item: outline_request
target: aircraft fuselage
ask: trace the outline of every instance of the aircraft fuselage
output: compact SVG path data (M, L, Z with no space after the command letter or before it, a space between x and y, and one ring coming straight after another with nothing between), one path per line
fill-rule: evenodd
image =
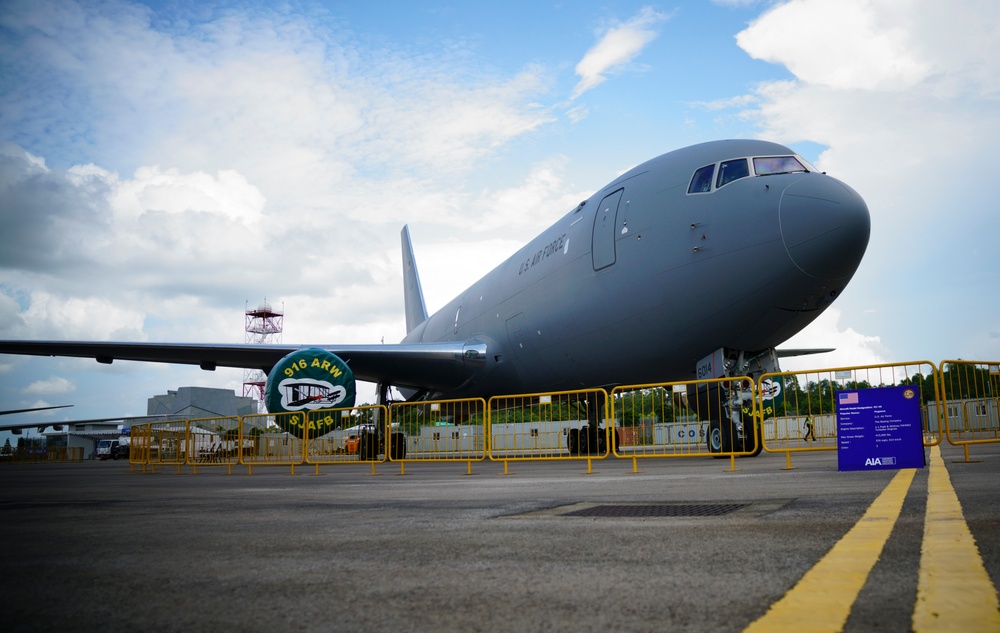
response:
M808 170L758 175L753 157L762 172L777 172L778 157L795 157L793 150L765 141L741 140L709 142L672 152L639 165L605 186L408 334L402 343L479 340L487 346L486 363L474 379L443 395L465 397L503 393L525 393L693 379L696 361L720 347L742 350L764 350L779 345L816 318L845 287L860 262L868 242L871 221L866 204L853 189L797 160ZM726 182L725 170L744 169L739 159L746 159L747 175ZM696 172L713 165L707 185L696 182Z

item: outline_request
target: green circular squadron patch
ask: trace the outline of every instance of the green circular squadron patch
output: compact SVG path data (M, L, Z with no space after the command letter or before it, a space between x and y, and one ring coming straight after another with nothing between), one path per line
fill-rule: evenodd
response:
M265 391L265 405L269 413L304 412L302 416L276 416L276 422L286 431L301 438L308 419L311 425L309 436L315 437L333 429L316 428L318 420L312 422L312 410L353 407L356 399L356 387L353 372L343 360L331 352L316 348L294 351L285 357L274 366L268 376Z

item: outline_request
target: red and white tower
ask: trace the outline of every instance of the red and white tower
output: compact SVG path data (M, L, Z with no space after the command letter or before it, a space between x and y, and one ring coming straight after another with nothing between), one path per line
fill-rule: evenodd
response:
M262 344L281 343L281 337L283 329L283 318L284 314L283 305L281 311L273 310L266 300L256 309L250 309L247 301L245 313L245 343L250 344ZM243 397L252 397L258 401L257 410L261 413L265 413L264 400L264 394L267 377L261 369L246 369L244 373L243 390Z

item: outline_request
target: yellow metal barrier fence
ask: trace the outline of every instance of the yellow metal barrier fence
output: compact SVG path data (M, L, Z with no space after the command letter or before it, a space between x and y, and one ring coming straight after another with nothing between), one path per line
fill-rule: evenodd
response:
M969 445L1000 442L1000 363L943 360L941 372L932 362L923 361L763 374L757 383L746 377L616 387L610 394L600 389L500 396L484 399L394 403L391 407L371 406L304 412L134 424L131 430L129 459L130 465L191 467L242 464L251 472L254 465L297 466L349 463L377 463L436 462L466 461L469 465L486 458L503 463L506 474L509 461L586 460L608 457L638 458L753 455L762 450L786 453L786 468L791 468L791 453L838 450L836 392L904 385L919 389L925 447L939 444L946 433L949 443L964 446L967 462Z
M969 461L969 445L1000 442L1000 362L946 360L941 363L940 381L941 389L938 412L949 443L964 447L965 461Z
M941 438L939 413L933 404L939 401L938 370L932 362L924 361L764 374L758 382L758 408L762 411L763 449L769 452L784 452L786 456L786 469L791 469L791 453L798 452L838 450L836 392L844 390L858 390L890 386L909 385L917 387L920 393L923 424L924 446L940 444ZM764 404L763 398L771 393L770 411Z
M149 438L147 462L153 472L160 466L176 466L178 474L186 461L190 446L187 436L188 421L170 421L166 422L149 422Z
M64 446L54 447L47 447L39 446L30 448L19 447L11 449L0 456L0 464L5 463L49 463L82 462L84 458L84 447L68 447Z
M186 452L186 464L192 466L195 475L199 466L225 466L231 474L232 466L239 463L240 435L240 418L232 416L216 418L202 418L188 420L188 443L190 450Z
M456 400L416 402L398 402L391 405L389 411L392 428L391 434L393 449L389 455L390 461L400 462L402 473L406 462L466 462L470 474L472 462L485 460L486 451L486 401L481 398Z
M150 423L144 423L142 424L133 424L129 430L130 444L129 457L130 471L134 471L136 466L142 466L143 472L149 463L151 435Z
M374 470L374 464L384 461L385 449L384 445L385 431L388 415L386 407L367 405L356 407L313 411L309 413L312 423L306 426L307 441L305 462L315 466L318 475L320 465L370 462ZM380 442L378 428L382 429Z
M757 400L754 396L754 383L749 376L617 387L612 392L612 407L614 423L614 454L618 457L635 460L641 458L755 455L760 452L759 433L754 422L757 418Z
M535 460L587 460L589 470L592 459L603 459L609 455L608 394L602 389L491 397L488 402L487 449L490 460L503 462L506 474L508 461Z
M305 411L292 413L258 414L242 416L239 439L240 449L240 463L248 467L248 474L252 474L254 466L289 466L293 475L296 466L304 463L305 443L301 437L307 424ZM290 432L285 429L294 429L298 434Z

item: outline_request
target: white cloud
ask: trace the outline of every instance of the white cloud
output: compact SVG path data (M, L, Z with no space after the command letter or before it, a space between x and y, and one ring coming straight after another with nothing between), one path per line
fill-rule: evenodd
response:
M247 181L246 177L234 170L220 170L214 176L203 172L183 174L176 168L163 169L158 166L145 166L139 168L131 179L120 183L113 195L113 204L116 217L120 219L135 219L147 210L162 211L173 214L194 211L216 214L230 220L252 223L260 220L266 200L261 192ZM100 175L117 184L117 178L93 166L70 169L70 178L85 173Z
M822 0L793 0L768 11L737 36L737 44L755 58L783 64L803 82L839 89L892 90L912 86L927 77L933 66L924 58L906 19L913 14L915 0L893 0L876 3L869 0L840 0L833 2Z
M524 243L519 241L496 239L487 239L478 241L458 241L436 242L421 244L419 250L415 244L415 254L428 311L432 313L441 308L459 293L512 255Z
M1000 128L1000 65L993 63L996 31L1000 30L1000 5L991 2L941 3L925 0L823 2L791 0L762 15L736 38L751 56L783 64L796 76L794 80L762 83L754 90L754 107L742 114L759 125L760 136L788 144L806 140L828 146L816 162L819 168L847 182L864 196L872 213L872 235L866 258L838 307L855 321L881 325L880 341L905 357L932 358L970 352L976 356L988 353L984 333L992 326L985 315L996 314L996 301L981 290L997 283L991 244L1000 227L988 181L972 174L992 163ZM980 334L976 343L963 344L951 337L951 349L940 349L945 337L927 337L926 332L956 327L946 312L930 306L962 306L963 328ZM933 283L927 270L943 252L952 272L947 283Z
M481 211L474 230L479 232L487 231L494 235L499 231L507 231L509 235L534 235L550 225L557 219L574 208L580 201L591 195L592 191L569 191L563 179L563 172L568 159L564 157L556 157L544 162L534 165L524 181L516 186L494 191L487 190L480 193L475 207Z
M912 219L920 209L937 215L931 204L908 204L907 196L967 196L977 190L974 182L939 193L934 189L961 178L970 164L994 154L993 141L1000 133L1000 113L995 104L1000 91L1000 65L983 63L993 56L994 34L1000 26L1000 8L993 3L976 2L945 5L927 0L902 0L878 3L856 0L834 3L794 0L765 13L736 38L750 55L786 65L798 79L760 84L755 92L755 109L745 113L759 123L761 136L784 142L808 140L828 146L817 166L853 184L868 200L869 206L882 211L873 218L875 222L886 217L885 210L895 209L893 220ZM846 14L853 18L841 28L827 28L825 20L839 20ZM935 179L914 182L915 174L934 174ZM875 55L871 47L886 49Z
M76 384L72 381L62 377L57 376L53 376L46 380L35 381L22 390L22 393L29 395L57 395L70 393L76 390Z
M544 68L530 64L506 76L486 72L445 49L420 54L361 46L352 33L319 26L308 17L261 10L254 14L222 13L187 30L156 27L150 10L113 2L84 8L71 3L61 16L50 16L51 8L19 5L0 19L22 45L4 49L20 81L11 81L0 130L6 137L31 139L65 166L49 169L42 158L9 143L0 153L0 285L3 337L241 342L242 303L266 297L287 303L287 341L317 343L394 341L403 336L398 232L403 222L424 223L440 230L434 244L417 244L418 252L450 253L451 268L439 273L429 262L424 276L453 294L460 286L453 273L457 256L474 258L463 270L480 270L493 260L496 247L512 251L507 237L558 217L567 205L556 165L537 167L524 184L475 194L463 189L465 177L512 140L556 120L549 107L538 104L551 80ZM451 236L454 229L492 231L477 247ZM541 202L525 200L525 191L543 195Z
M773 1L774 0L711 0L713 4L730 7L741 8L748 7Z
M108 300L93 297L62 297L43 291L31 292L29 306L19 315L28 326L27 338L46 338L96 340L110 340L124 336L134 339L142 339L144 313Z
M780 346L781 349L817 349L834 348L834 352L786 358L781 361L782 369L786 371L822 368L864 366L888 363L888 352L882 344L880 337L861 334L850 327L841 327L842 311L836 308L829 308L812 323Z
M659 13L647 5L628 21L606 29L598 41L584 56L577 65L575 70L580 79L569 100L574 100L583 94L604 82L608 73L616 72L633 60L659 34L651 27L668 18L667 14Z
M751 107L758 99L753 95L740 95L738 96L715 100L707 102L692 102L690 105L702 108L711 111L715 111L733 108L738 108Z

